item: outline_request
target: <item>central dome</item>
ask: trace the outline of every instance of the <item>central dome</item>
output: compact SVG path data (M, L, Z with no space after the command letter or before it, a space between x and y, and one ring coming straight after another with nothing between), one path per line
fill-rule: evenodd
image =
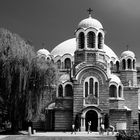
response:
M51 51L51 55L55 56L54 57L58 56L62 56L66 54L71 54L69 55L74 56L74 52L76 51L76 38L72 38L72 39L67 40L58 45ZM117 56L111 48L104 44L103 49L108 57L111 58L118 59L118 57Z
M103 29L103 26L102 25L98 20L91 17L89 17L83 20L79 23L78 28L87 28L92 27L98 29Z

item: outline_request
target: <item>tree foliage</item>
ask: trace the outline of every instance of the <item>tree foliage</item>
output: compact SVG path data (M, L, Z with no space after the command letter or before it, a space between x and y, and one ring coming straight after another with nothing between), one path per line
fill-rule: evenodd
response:
M40 98L41 95L39 91L46 83L50 88L52 85L53 81L55 77L55 70L52 63L50 62L46 64L44 60L43 64L36 56L36 54L32 45L30 45L28 41L26 41L18 35L11 32L5 29L0 29L0 82L0 96L4 101L8 111L8 118L12 123L12 130L16 131L20 128L22 127L22 121L30 116L30 120L34 115L36 115L39 109L38 106L39 106ZM54 76L54 78L48 76L51 74Z

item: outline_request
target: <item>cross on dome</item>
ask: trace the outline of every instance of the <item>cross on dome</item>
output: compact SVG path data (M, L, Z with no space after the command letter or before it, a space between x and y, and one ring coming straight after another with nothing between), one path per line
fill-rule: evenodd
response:
M126 48L128 51L129 49L129 45L127 43Z
M89 13L89 17L91 17L91 12L94 11L90 8L86 11Z

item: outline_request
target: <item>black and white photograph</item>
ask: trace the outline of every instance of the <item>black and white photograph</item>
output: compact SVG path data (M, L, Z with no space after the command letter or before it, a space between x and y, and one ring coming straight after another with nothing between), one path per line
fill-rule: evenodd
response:
M140 0L0 0L0 140L91 140L140 140Z

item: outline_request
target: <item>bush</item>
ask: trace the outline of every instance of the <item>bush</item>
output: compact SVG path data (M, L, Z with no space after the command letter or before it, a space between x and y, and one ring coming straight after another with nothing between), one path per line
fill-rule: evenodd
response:
M117 139L118 140L139 140L140 138L140 132L136 130L131 130L123 131L125 130L121 130L117 132L119 133L116 135Z

